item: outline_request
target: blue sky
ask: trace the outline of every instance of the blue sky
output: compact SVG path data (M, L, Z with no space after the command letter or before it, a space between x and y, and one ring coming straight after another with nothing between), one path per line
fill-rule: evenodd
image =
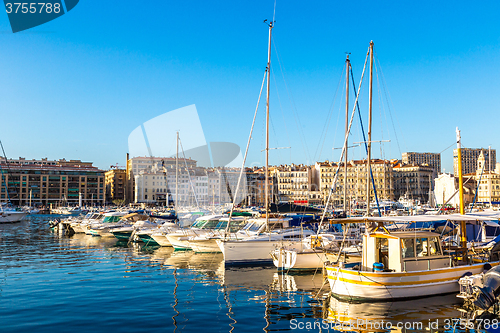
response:
M124 165L128 136L134 128L159 115L192 104L196 106L207 142L223 141L237 143L244 152L267 58L268 29L262 20L272 18L274 1L150 1L146 2L82 0L72 11L55 20L24 32L12 34L6 13L0 15L0 76L1 138L8 157L82 159L106 170L112 164ZM497 112L500 96L500 26L497 19L500 3L494 1L472 2L342 1L277 1L272 56L271 103L271 147L292 147L270 152L270 164L313 163L318 160L338 160L340 152L331 148L341 146L344 127L343 85L337 89L342 75L346 51L350 52L355 79L358 84L370 39L375 43L378 79L374 77L373 140L392 140L388 143L373 145L373 157L400 158L403 151L440 152L454 143L456 126L462 130L463 146L472 148L485 147L500 149ZM261 103L247 165L262 165L264 161L264 103ZM365 129L367 125L368 100L366 74L360 99ZM446 171L452 171L452 148L442 153L442 164ZM351 142L362 141L357 121L350 138ZM365 158L363 150L358 148L349 153L352 158Z

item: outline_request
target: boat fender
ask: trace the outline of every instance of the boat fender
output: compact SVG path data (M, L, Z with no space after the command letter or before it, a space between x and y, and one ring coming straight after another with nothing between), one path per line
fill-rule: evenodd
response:
M483 280L483 287L478 289L478 293L474 303L476 306L484 310L488 309L497 302L497 297L500 293L500 266L495 266L497 267L491 269L484 275Z
M376 263L373 263L373 272L380 272L384 271L384 267L383 263L378 262L374 262Z
M468 276L472 276L473 275L472 272L470 272L470 271L465 273L460 277L462 278Z
M484 271L485 272L489 271L492 267L490 263L485 263L483 267Z

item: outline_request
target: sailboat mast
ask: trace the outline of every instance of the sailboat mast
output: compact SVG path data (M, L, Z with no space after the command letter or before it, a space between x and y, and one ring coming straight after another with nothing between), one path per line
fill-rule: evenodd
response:
M347 53L346 60L346 105L345 116L346 114L345 121L345 132L347 137L349 122L349 77L350 63L349 56ZM347 214L348 207L347 202L347 174L348 148L347 150L348 145L346 139L346 147L344 159L344 197L343 201L344 203L343 208L345 214Z
M175 208L177 211L179 205L178 196L179 191L178 190L178 167L179 141L179 132L177 132L176 141L176 189L175 204Z
M458 169L459 187L459 194L460 214L464 216L465 212L463 198L463 183L462 170L461 147L461 138L459 130L457 126L456 130L457 148ZM466 228L466 222L461 220L460 225L460 246L466 249L467 245Z
M273 22L269 22L269 36L268 51L267 74L267 85L266 108L266 147L265 149L266 153L265 160L266 164L265 169L265 201L266 221L267 231L269 231L269 105L270 83L270 75L271 53L271 37L273 25Z
M370 179L371 157L371 139L372 117L372 96L373 74L373 46L374 44L372 40L370 43L370 62L369 85L369 117L368 130L367 153L366 185L367 193L366 191L367 216L370 216L370 186L371 182Z

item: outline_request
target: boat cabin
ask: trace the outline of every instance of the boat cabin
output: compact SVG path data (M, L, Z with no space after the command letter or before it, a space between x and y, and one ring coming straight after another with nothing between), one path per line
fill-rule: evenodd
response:
M255 218L247 220L247 224L240 230L237 232L240 234L249 235L247 236L253 235L257 235L266 232L267 228L266 223L266 218ZM285 229L290 227L290 222L291 218L285 217L278 218L268 218L269 228L270 231L281 229Z
M451 256L443 254L439 234L425 231L414 231L410 232L394 232L390 233L382 232L376 232L363 235L363 242L362 269L366 271L373 271L408 272L429 270L450 267L451 263Z

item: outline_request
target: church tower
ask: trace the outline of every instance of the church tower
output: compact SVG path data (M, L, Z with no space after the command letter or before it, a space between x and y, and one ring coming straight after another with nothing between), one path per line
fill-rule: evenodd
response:
M483 174L483 169L485 165L485 158L483 152L481 152L479 158L478 156L477 165L476 174L477 176L481 175L482 172Z

